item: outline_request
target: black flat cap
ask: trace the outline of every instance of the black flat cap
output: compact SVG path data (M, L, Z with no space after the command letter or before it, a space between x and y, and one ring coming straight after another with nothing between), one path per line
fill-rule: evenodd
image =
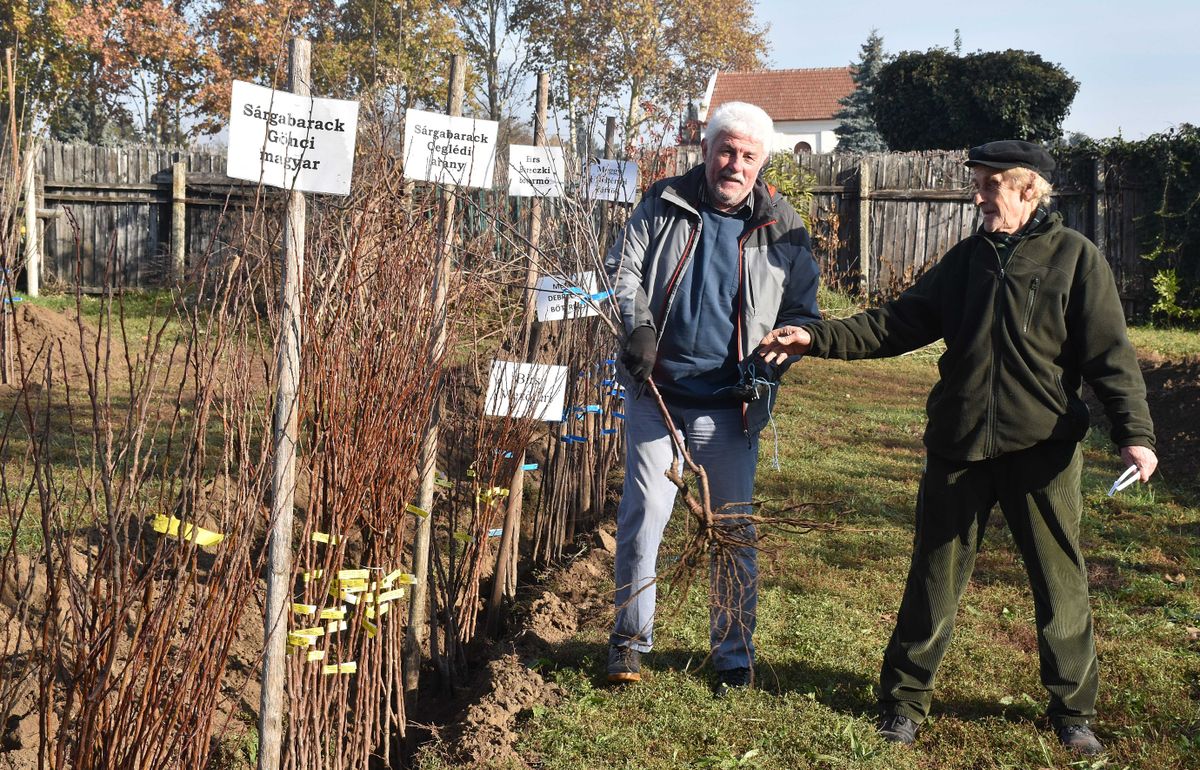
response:
M971 148L965 165L969 167L976 166L984 166L998 169L1027 168L1047 177L1056 167L1055 161L1041 145L1019 140L1002 140L991 142Z

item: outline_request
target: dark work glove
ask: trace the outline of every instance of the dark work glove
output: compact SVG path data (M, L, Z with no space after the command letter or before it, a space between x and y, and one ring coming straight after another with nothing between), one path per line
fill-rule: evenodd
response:
M649 378L653 370L657 355L657 343L654 329L648 326L640 326L631 333L627 339L621 361L635 382L639 384L646 382Z

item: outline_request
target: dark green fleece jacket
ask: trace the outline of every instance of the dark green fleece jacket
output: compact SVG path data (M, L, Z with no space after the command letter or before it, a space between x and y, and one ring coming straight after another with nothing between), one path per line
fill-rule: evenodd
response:
M1154 447L1153 428L1145 398L1145 387L1131 343L1127 339L1123 311L1109 266L1096 247L1082 235L1062 225L1061 215L1054 213L1015 246L1002 267L995 245L980 233L959 242L913 286L892 302L845 319L806 324L814 339L810 355L844 359L878 358L898 355L944 338L947 347L938 364L941 377L928 396L925 444L930 453L951 460L980 460L1023 449L1047 440L1079 441L1087 431L1090 413L1081 398L1081 383L1086 380L1101 401L1112 425L1112 438L1117 445Z

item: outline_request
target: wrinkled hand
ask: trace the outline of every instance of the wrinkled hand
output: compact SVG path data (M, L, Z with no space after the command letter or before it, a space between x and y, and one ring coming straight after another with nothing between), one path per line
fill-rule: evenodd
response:
M793 326L785 326L773 330L764 337L759 346L759 353L768 363L775 364L783 362L788 356L805 354L810 349L812 338L808 331L801 327Z
M1146 483L1155 471L1158 463L1158 459L1155 452L1147 447L1137 446L1129 446L1120 448L1120 455L1125 466L1136 465L1139 470L1139 479L1141 483Z
M621 361L635 382L639 384L646 382L649 378L653 370L657 355L657 345L655 331L650 326L641 326L634 330L628 337Z

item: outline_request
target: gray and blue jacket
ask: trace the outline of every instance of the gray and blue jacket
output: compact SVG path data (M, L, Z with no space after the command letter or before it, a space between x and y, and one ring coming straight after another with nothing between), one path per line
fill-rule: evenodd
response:
M615 301L627 335L640 326L651 326L660 341L667 324L691 324L697 319L679 316L676 302L681 279L694 256L704 222L700 212L706 178L703 164L682 175L657 182L645 194L606 257L606 269L613 288ZM737 359L744 359L770 330L785 325L797 325L820 319L816 298L819 274L804 224L788 201L759 179L752 192L752 211L738 242L735 329ZM773 398L756 402L744 414L747 434L754 435L766 425ZM655 381L662 374L656 368Z

